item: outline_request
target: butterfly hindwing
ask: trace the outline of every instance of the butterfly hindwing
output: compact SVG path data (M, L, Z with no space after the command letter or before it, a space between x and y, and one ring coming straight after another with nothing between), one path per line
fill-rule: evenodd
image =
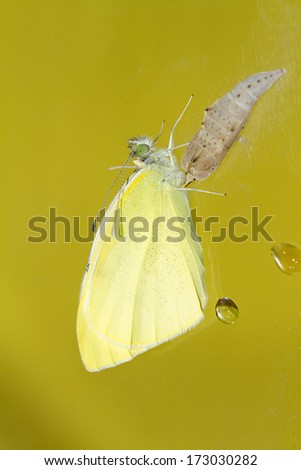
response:
M114 238L114 221L104 222L97 234L91 253L89 270L84 281L79 309L78 324L79 344L83 361L89 370L98 370L129 360L136 355L184 332L199 322L203 317L203 310L206 300L201 246L195 238L193 226L187 222L190 212L186 194L165 182L159 170L146 168L132 176L121 192L122 196L117 195L105 217L113 219L116 208L121 207L121 214L126 221L122 223L123 240ZM179 217L185 219L185 223L180 224L182 229L182 240L177 240L179 233L170 231L167 226L167 221ZM135 218L139 227L143 218L149 232L131 233L128 223ZM142 235L147 239L137 241ZM103 239L105 234L106 239L111 238L110 242Z

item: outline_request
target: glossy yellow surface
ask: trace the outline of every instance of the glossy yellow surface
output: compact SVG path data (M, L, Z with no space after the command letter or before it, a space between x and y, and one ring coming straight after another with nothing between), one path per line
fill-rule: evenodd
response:
M301 72L301 3L296 0L255 2L236 0L135 1L71 0L20 1L4 0L0 8L0 58L2 198L2 308L0 337L1 385L1 448L8 449L232 449L301 449L301 276L288 276L280 271L271 257L271 247L278 242L300 246L301 204L300 76ZM200 126L204 109L251 73L285 67L288 73L258 102L239 142L235 144L217 172L198 187L227 193L227 198L195 193L190 202L204 218L217 214L225 226L234 215L249 218L252 206L259 206L259 218L275 215L266 227L273 240L248 241L211 243L211 234L199 223L199 234L204 233L204 251L209 298L205 321L190 333L146 353L124 365L95 374L87 373L81 362L76 341L75 327L80 281L92 243L81 243L73 238L74 216L80 216L80 236L87 236L88 216L95 216L115 176L106 168L124 163L127 156L126 139L138 134L157 135L162 119L166 119L166 128L158 143L167 145L168 131L193 92L195 96L175 135L177 145L189 141ZM48 217L50 208L56 208L56 215L70 218L72 233L69 242L64 242L64 222L58 222L56 242L29 243L27 236L38 236L28 229L28 220L35 216ZM219 297L229 297L238 305L240 316L234 325L226 325L216 319L214 308ZM250 234L250 226L240 224L235 235ZM213 225L213 235L218 235L218 224Z

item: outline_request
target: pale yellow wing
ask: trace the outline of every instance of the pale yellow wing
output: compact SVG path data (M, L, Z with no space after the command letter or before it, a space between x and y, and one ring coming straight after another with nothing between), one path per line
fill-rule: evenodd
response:
M88 370L99 370L129 360L136 355L184 332L195 325L202 319L206 298L201 245L191 237L193 230L187 221L190 215L189 205L185 194L163 181L161 173L155 169L146 169L140 171L130 179L123 191L122 204L122 216L127 219L122 225L125 241L119 241L114 238L109 242L101 240L99 236L105 229L107 238L113 234L114 228L112 222L101 228L92 248L89 269L83 284L78 315L78 333L79 345L83 362ZM149 231L144 234L147 239L143 241L134 240L130 234L128 222L135 217L143 217L149 227ZM167 221L179 216L187 220L181 224L182 232L182 241L167 240L168 235L175 239L178 235L168 229ZM118 202L116 197L106 216L113 217ZM158 217L164 217L166 222L158 221Z

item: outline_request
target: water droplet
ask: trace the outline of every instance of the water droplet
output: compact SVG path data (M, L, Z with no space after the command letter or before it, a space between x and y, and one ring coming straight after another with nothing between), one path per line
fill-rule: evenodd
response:
M288 243L279 243L272 247L271 252L272 250L272 255L277 265L284 273L289 274L295 274L301 271L301 253L300 249L293 245Z
M217 318L221 321L226 324L232 324L236 322L238 318L239 314L239 310L237 306L232 299L228 298L220 298L217 302L215 308Z

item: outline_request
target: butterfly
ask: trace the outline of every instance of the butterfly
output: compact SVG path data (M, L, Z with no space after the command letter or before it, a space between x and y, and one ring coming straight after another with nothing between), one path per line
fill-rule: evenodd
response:
M109 206L99 226L94 240L81 289L77 320L77 334L80 353L85 368L92 372L115 366L131 360L136 356L160 344L179 336L197 325L202 321L207 300L203 252L192 222L187 192L187 187L192 181L205 179L217 169L247 120L256 101L285 73L284 68L274 71L258 73L242 81L223 97L206 109L203 125L189 143L182 160L180 169L173 153L173 132L183 112L171 131L168 149L155 149L156 140L146 136L140 136L129 140L130 157L134 162L135 170L123 185Z

